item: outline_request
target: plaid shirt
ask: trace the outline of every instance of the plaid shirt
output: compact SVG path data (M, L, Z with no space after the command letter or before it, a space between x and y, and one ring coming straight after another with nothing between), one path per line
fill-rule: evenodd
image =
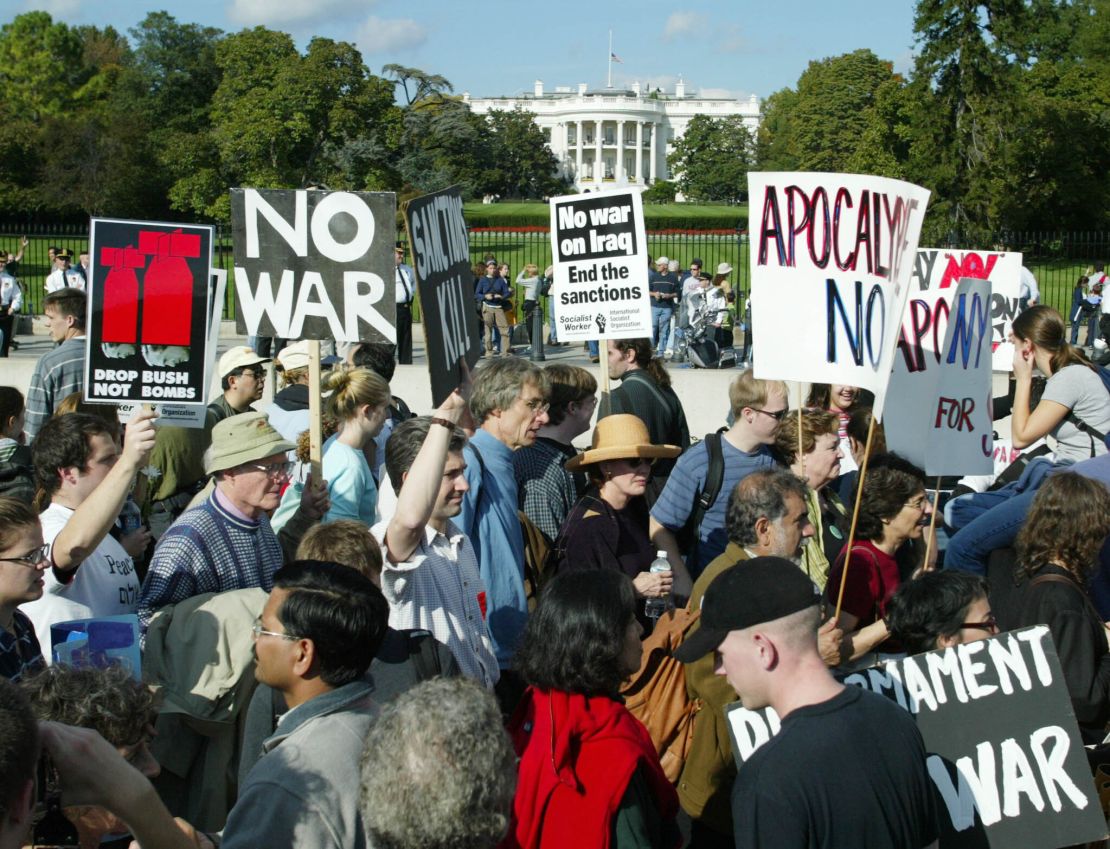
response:
M45 664L33 625L28 617L17 609L14 613L13 629L12 633L0 627L0 677L18 683L23 676L44 666Z
M574 448L540 436L533 445L519 449L513 455L513 465L518 487L519 507L537 527L552 541L557 537L564 520L586 488L585 475L568 473L564 467L566 460L576 455Z
M36 365L27 394L24 429L29 444L62 400L74 392L81 392L84 386L85 352L86 339L82 336L67 340L41 357Z
M448 523L446 536L426 525L424 538L407 561L395 564L383 557L382 590L390 606L390 625L394 630L425 629L449 648L455 657L463 674L492 689L500 674L485 618L487 604L486 589L479 572L477 558L469 539L453 523ZM388 522L384 521L373 526L371 532L384 550Z
M259 587L268 592L273 588L273 575L283 564L282 548L265 515L255 522L235 515L223 504L218 489L208 500L181 515L159 540L148 573L143 582L138 611L141 631L144 637L152 616L161 608L204 593Z

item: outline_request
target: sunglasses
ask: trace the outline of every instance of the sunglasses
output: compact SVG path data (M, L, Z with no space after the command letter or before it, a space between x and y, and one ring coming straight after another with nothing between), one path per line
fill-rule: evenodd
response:
M778 411L769 411L764 409L752 408L754 412L762 413L780 422L788 415L790 409L786 408Z
M982 630L993 633L999 630L997 621L994 615L990 614L986 619L981 622L961 623L961 628Z

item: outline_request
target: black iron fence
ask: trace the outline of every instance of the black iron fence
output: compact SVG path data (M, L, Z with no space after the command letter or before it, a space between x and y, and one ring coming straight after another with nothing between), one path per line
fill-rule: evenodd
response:
M1066 315L1077 278L1090 267L1110 260L1110 232L1036 232L1007 232L969 241L954 239L951 246L978 245L985 248L1001 245L1024 254L1024 263L1038 279L1042 302L1054 306ZM731 280L743 291L749 290L750 274L748 233L736 230L684 231L648 231L648 249L653 258L664 256L677 260L684 269L696 258L702 260L704 270L711 274L724 262L733 268ZM75 256L88 248L88 225L40 226L22 231L0 224L0 249L18 253L22 234L29 238L17 274L25 288L24 312L41 314L45 278L51 272L47 249L53 246L66 249ZM545 228L473 228L470 232L470 251L473 264L478 267L489 255L509 264L513 278L528 265L535 265L541 273L551 262L550 234ZM218 226L215 253L216 266L229 271L229 283L223 314L226 319L234 318L231 232L228 226Z

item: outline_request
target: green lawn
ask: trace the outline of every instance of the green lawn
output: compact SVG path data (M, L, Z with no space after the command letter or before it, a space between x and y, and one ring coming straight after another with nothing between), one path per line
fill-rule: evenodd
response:
M732 229L740 226L747 227L748 205L729 206L725 205L676 204L644 204L645 223L648 229L667 229L672 227L686 229ZM473 202L464 205L464 216L470 226L546 226L550 219L549 207L546 203L534 202L484 204Z

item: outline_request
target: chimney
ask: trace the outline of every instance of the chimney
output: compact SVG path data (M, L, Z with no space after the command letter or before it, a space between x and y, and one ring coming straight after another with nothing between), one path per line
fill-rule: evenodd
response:
M681 76L675 86L675 98L685 98L685 84Z
M581 96L585 95L587 88L587 83L578 83L578 94Z
M544 92L542 80L537 79L534 84L534 96L537 98L543 97Z

